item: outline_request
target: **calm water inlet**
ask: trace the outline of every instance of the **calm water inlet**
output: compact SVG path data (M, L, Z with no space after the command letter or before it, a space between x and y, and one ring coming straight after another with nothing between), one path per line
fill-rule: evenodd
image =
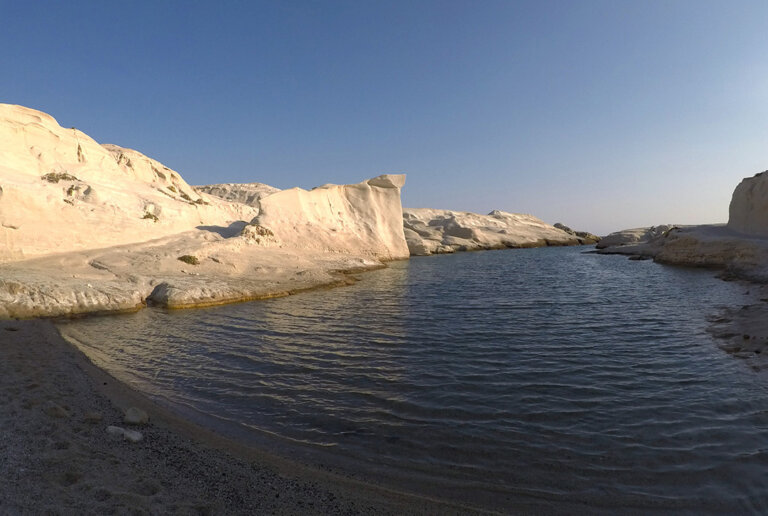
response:
M219 431L305 461L320 464L354 475L490 508L550 512L637 510L709 513L768 511L768 379L719 349L706 331L706 316L722 307L750 303L744 286L715 279L711 272L582 253L585 248L543 248L437 256L394 263L387 269L364 274L356 285L277 299L202 310L172 311L149 309L129 315L73 321L60 326L101 367L160 402Z

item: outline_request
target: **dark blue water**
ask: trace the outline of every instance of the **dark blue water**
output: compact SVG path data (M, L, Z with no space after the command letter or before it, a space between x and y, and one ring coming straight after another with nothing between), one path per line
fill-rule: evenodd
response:
M77 338L95 362L160 401L223 432L304 460L411 490L513 512L613 512L617 510L725 513L768 512L768 379L719 349L707 330L706 316L721 307L751 302L744 286L715 279L711 272L627 260L623 257L583 254L584 248L544 248L437 256L393 263L389 269L368 273L354 286L214 309L183 311L145 310L134 315L80 320L66 325L62 331Z

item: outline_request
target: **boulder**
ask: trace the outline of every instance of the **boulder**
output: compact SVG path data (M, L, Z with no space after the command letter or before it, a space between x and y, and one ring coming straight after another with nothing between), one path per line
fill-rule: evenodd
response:
M123 421L124 423L134 425L142 425L148 423L149 419L149 415L143 410L139 408L135 407L130 407L125 411Z

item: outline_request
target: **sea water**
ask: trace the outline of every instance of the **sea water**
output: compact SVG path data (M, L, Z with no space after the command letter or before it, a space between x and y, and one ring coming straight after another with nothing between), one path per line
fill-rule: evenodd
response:
M618 510L692 512L768 512L768 378L720 349L707 331L707 316L721 308L750 302L745 285L717 280L712 272L584 253L586 248L542 248L435 256L391 263L389 268L361 275L361 281L349 287L308 292L284 298L189 311L144 310L133 315L84 319L63 325L63 331L75 336L91 359L120 379L180 413L225 434L299 460L361 478L480 507L541 512L614 512Z

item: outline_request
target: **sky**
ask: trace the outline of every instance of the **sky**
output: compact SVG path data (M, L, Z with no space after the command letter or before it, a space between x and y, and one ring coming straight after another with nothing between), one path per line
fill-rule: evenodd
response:
M667 223L688 224L727 222L730 195L740 180L768 167L768 1L655 0L471 1L183 1L36 1L0 0L0 102L25 105L53 115L63 127L77 127L98 141L136 149L180 172L189 183L262 182L281 188L353 183L385 173L407 173L402 202L407 207L430 207L486 213L494 209L535 215L546 221L603 234L625 228Z

